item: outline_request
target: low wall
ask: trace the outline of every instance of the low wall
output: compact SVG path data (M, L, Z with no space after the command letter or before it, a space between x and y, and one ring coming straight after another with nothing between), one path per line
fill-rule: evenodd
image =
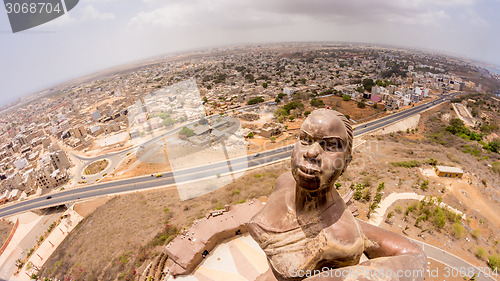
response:
M0 249L0 254L1 256L10 242L16 230L19 225L19 219L17 219L15 224L8 237L1 248Z

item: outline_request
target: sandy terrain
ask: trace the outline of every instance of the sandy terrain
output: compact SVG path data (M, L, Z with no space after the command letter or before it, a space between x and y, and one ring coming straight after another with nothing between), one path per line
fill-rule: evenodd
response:
M2 219L0 219L0 248L6 240L10 233L14 225L13 224Z

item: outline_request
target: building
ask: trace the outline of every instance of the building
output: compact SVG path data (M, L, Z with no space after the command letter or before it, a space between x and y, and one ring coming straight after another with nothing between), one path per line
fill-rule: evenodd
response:
M19 189L17 188L22 188L22 179L20 174L18 173L20 172L15 172L7 177L3 182L3 183L2 187L8 190Z
M463 174L464 173L462 169L456 167L440 166L436 166L435 169L437 175L441 177L462 178Z
M259 134L264 137L269 138L275 136L280 135L282 131L282 126L278 124L268 123L266 123L260 131Z
M17 170L20 170L29 165L29 164L26 158L22 157L23 158L20 158L15 161L14 160L14 165Z
M70 163L68 158L65 153L61 150L55 152L53 152L49 154L50 160L51 158L51 163L55 170L64 170L69 168L70 167Z
M82 138L86 136L87 134L87 133L86 129L82 126L78 126L73 128L69 131L71 131L71 135L76 138Z
M54 170L51 166L45 164L40 170L35 171L34 176L35 181L38 187L43 188L51 188L56 187L67 182L67 174L66 170L62 171L58 169Z

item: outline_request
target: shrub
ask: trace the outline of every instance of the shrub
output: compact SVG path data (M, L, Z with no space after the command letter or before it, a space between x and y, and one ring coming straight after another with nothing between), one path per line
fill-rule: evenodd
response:
M482 259L484 256L486 252L484 248L478 247L476 251L476 254L475 254L477 258Z
M500 266L500 255L496 254L498 255L492 255L488 257L488 264L492 269L493 270L498 271L498 269Z
M346 101L350 101L351 100L351 96L346 94L345 93L342 97L343 100Z
M452 235L459 239L462 238L464 230L464 227L459 222L455 222L453 225L452 231Z
M377 188L377 192L381 192L385 187L385 182L382 182L382 184L381 182Z
M371 200L371 192L368 188L367 191L366 189L363 196L363 200L367 202Z
M399 214L401 214L403 211L403 207L400 205L396 205L394 211Z
M480 231L478 229L474 229L471 234L473 238L478 239L480 236Z
M392 211L388 213L387 218L388 219L392 218L394 216L394 212Z
M425 162L429 165L434 166L436 166L438 162L439 161L433 158L431 158Z
M416 160L410 160L410 161L392 162L390 164L396 167L401 167L410 168L419 167L421 163Z
M429 183L429 182L428 180L424 180L421 184L420 188L422 189L420 190L426 191L428 187Z
M438 207L434 210L433 217L433 221L432 221L435 226L439 228L443 228L445 226L446 222L446 217L443 211L440 207Z
M500 174L500 162L496 161L491 164L492 166L492 170L497 173Z

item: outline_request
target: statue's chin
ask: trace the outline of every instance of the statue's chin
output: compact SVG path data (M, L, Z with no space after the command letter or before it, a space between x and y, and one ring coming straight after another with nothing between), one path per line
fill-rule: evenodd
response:
M315 177L312 177L308 175L304 175L302 174L304 173L299 170L292 173L296 182L299 187L305 190L310 191L315 191L319 190L321 186L321 182L319 176Z

